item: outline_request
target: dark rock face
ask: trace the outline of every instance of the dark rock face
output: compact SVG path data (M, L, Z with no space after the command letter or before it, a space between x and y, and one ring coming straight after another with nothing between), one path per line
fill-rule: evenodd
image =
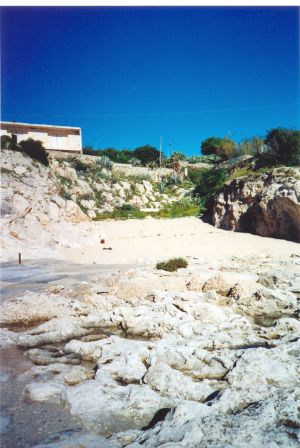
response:
M213 224L217 227L227 230L232 230L251 233L262 236L285 239L296 242L300 242L300 170L297 168L279 168L270 173L238 178L226 184L221 192L215 198L211 214Z

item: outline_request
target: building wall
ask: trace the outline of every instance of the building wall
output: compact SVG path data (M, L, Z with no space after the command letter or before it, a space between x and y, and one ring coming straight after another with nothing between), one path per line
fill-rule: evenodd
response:
M0 135L7 135L12 136L14 133L17 137L17 142L31 138L35 140L41 141L46 150L51 150L82 153L82 146L81 133L80 129L71 129L57 128L53 127L53 129L49 128L42 128L39 130L28 130L23 126L18 126L18 123L14 126L10 124L9 125L1 124Z

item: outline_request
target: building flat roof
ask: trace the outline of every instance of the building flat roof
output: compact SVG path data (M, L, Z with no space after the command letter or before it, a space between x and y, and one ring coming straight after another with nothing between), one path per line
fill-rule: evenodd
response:
M81 130L81 128L79 127L66 126L54 125L39 124L29 123L11 122L0 121L0 127L3 125L15 125L27 127L49 128L52 129L72 129Z

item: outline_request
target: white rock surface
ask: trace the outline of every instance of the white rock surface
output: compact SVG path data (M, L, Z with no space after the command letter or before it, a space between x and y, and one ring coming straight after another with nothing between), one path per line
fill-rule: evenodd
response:
M36 365L20 377L26 384L23 397L31 401L55 400L81 420L84 429L104 437L112 436L109 441L119 447L126 445L132 448L181 447L236 447L285 446L294 448L299 445L300 365L300 335L298 285L300 266L298 258L280 259L259 256L241 258L233 257L222 261L198 261L179 273L162 273L149 267L126 272L109 274L103 279L71 289L51 288L42 294L28 294L23 298L11 300L1 305L2 325L19 324L26 320L34 325L35 319L49 317L48 321L32 329L10 334L18 345L29 348L25 355ZM39 304L39 313L32 306L35 299Z

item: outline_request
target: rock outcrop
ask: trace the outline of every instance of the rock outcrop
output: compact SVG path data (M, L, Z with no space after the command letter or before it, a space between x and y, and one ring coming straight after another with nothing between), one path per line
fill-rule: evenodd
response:
M1 167L1 237L2 257L6 260L16 256L17 252L26 253L27 257L35 253L40 256L53 256L56 242L60 240L61 244L67 244L68 237L74 228L74 235L80 237L84 225L88 223L89 218L72 199L67 200L60 196L60 188L57 178L51 174L51 170L47 167L18 152L4 150L2 154ZM79 230L75 231L77 225Z
M95 244L100 237L91 231L90 221L105 212L110 212L125 205L141 209L147 209L158 210L182 198L189 191L176 185L166 194L159 191L156 182L138 177L126 177L121 171L114 172L105 169L91 159L85 165L80 159L70 160L57 160L50 158L49 168L17 151L3 150L1 164L1 243L3 260L16 259L18 252L26 253L27 258L47 256L55 256L55 249L59 246L66 247L83 244Z
M226 184L220 193L216 196L212 211L212 221L215 226L226 230L230 230L246 232L268 237L279 238L289 240L296 242L300 242L300 169L296 168L277 168L269 173L237 178Z
M8 300L0 308L5 343L20 346L33 365L19 378L26 383L22 398L34 402L57 402L82 422L84 432L72 435L67 445L76 447L76 441L99 437L99 446L156 448L162 446L218 448L222 446L256 448L260 446L291 447L299 446L300 363L299 282L300 267L299 258L295 256L288 259L276 259L269 257L232 258L214 263L213 273L210 260L190 261L189 267L176 273L162 273L149 267L132 270L125 273L111 274L74 289L50 287L41 294L29 293L23 297ZM35 301L41 311L37 313L33 308ZM51 446L67 446L58 443L59 438ZM38 318L45 322L37 323Z

